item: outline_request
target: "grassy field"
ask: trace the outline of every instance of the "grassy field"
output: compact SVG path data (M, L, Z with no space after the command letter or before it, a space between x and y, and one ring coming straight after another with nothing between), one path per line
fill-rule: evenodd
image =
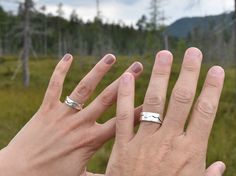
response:
M22 83L21 73L19 72L14 80L11 79L17 64L16 58L0 58L0 140L0 148L6 146L11 139L35 113L41 102L50 76L57 62L55 59L45 59L31 60L30 64L31 72L31 85L28 89L23 88ZM236 106L234 102L236 102L236 97L234 88L234 84L236 80L235 76L235 70L227 67L226 72L226 79L220 106L209 144L208 163L210 163L216 160L222 160L226 162L227 166L227 171L226 176L235 175L236 171ZM96 63L96 59L92 57L87 57L83 58L75 58L74 63L68 76L65 83L62 99L71 92L78 82L92 67ZM152 69L153 59L152 57L147 57L139 60L144 64L144 72L142 76L136 83L136 105L142 104L143 99L147 86L150 74ZM118 57L117 63L99 86L91 99L91 100L98 95L101 90L113 80L114 80L136 59L127 57ZM103 172L106 166L112 145L112 141L110 141L97 153L91 161L88 168L95 172ZM176 81L180 67L179 60L174 64L168 94L169 97L170 91ZM201 74L198 90L199 95L206 73L210 66L208 65L204 65ZM113 107L98 121L103 122L114 116L115 112Z

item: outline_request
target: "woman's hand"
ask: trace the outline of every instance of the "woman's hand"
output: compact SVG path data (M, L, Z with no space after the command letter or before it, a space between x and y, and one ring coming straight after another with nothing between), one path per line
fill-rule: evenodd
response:
M110 85L88 106L82 110L78 111L68 106L60 101L63 84L65 77L69 69L73 59L71 55L67 54L58 64L52 76L42 104L38 111L34 116L11 142L9 145L0 152L0 175L9 176L70 176L78 176L84 173L88 161L95 152L109 139L114 136L115 128L115 120L114 118L103 124L96 123L96 120L116 101L119 79L114 82ZM110 69L117 59L112 55L106 55L81 81L71 94L70 97L73 100L82 104L86 102L96 87L103 77ZM141 74L143 68L141 64L136 61L127 71L136 78ZM135 113L139 114L141 108L137 108ZM34 96L31 100L34 101Z
M145 98L143 106L143 112L147 112L158 113L162 119L162 125L145 121L141 122L138 132L134 134L134 77L128 73L124 74L120 82L117 106L116 135L116 139L106 172L106 176L191 176L209 176L209 170L206 172L206 156L208 140L213 123L215 117L224 79L224 70L220 67L216 66L210 69L207 75L206 80L201 93L194 106L188 126L185 128L186 123L193 103L196 91L202 58L202 54L197 48L189 48L186 52L179 78L172 92L167 111L164 116L164 110L166 98L166 94L171 70L172 59L172 54L166 51L163 51L157 54L156 60L148 89ZM213 174L215 170L214 165L213 168L209 168Z

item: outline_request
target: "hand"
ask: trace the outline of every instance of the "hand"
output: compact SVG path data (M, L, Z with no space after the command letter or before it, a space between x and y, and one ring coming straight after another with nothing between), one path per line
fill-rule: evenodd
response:
M156 60L148 89L145 98L142 111L158 113L164 117L162 127L159 123L141 122L138 132L134 135L134 113L133 109L134 105L134 79L132 75L128 73L124 74L120 82L117 105L116 135L116 139L106 172L106 176L175 176L179 175L184 176L203 176L207 174L206 169L206 156L208 140L213 123L215 117L224 79L224 70L220 67L216 66L210 69L207 75L206 80L201 93L192 111L190 120L186 129L184 128L192 106L196 90L202 58L202 54L197 48L189 48L186 52L179 78L172 92L167 111L164 116L164 110L169 77L170 76L172 60L173 60L171 53L164 51L157 54Z
M58 64L52 76L42 104L38 111L34 116L11 142L7 147L0 151L0 175L9 176L13 176L17 175L22 176L78 176L84 172L88 161L95 152L109 139L114 136L115 128L115 117L104 124L99 124L95 122L112 104L116 102L116 98L118 87L119 79L114 82L110 85L88 106L79 112L63 103L60 100L64 80L67 73L73 60L72 56L67 54ZM98 84L115 62L116 58L112 55L106 55L81 81L69 97L73 100L82 103L86 102ZM127 71L136 78L142 73L142 64L135 62ZM139 108L136 109L137 114L141 113Z

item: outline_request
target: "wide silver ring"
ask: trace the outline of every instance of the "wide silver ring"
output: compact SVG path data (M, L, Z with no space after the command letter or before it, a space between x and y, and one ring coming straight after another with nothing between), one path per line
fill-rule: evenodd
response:
M79 103L73 100L68 96L67 96L64 103L69 106L69 107L77 110L80 111L83 109L84 104Z
M142 112L140 116L140 121L145 122L151 122L155 123L162 124L162 122L160 114L156 113L148 112Z

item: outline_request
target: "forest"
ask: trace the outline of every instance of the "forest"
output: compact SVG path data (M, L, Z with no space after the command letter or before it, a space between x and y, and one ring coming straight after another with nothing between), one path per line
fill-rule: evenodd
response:
M186 37L172 35L179 31L183 31L189 23L183 22L179 28L173 28L169 29L170 26L164 24L165 17L161 16L154 8L150 10L150 14L145 14L140 17L135 26L129 26L122 23L112 24L114 23L106 23L99 14L95 17L93 21L89 21L85 22L80 18L75 10L71 12L70 19L63 18L63 4L58 4L57 16L44 13L46 7L36 10L32 1L31 3L29 13L29 42L31 55L36 56L51 56L60 57L65 53L69 52L73 54L78 54L84 56L89 55L100 56L108 52L123 55L138 55L143 56L149 53L152 53L162 49L169 49L174 52L179 53L183 52L183 49L189 46L196 46L204 50L208 60L217 59L224 63L230 64L233 60L233 45L234 39L233 35L234 13L227 13L223 14L217 19L210 17L203 17L196 23L191 19L187 22L198 24L189 30ZM0 56L7 55L20 55L23 51L23 45L25 37L24 33L26 28L25 21L25 4L20 2L17 14L5 11L0 6Z

